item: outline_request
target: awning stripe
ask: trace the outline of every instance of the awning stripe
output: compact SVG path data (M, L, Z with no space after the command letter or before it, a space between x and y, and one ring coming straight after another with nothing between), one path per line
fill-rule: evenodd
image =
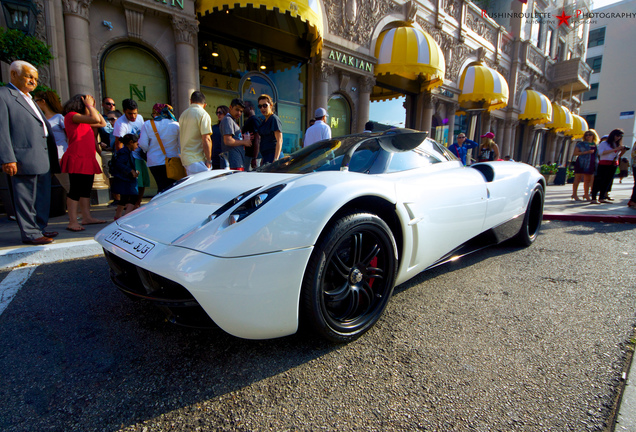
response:
M509 94L508 85L505 79L499 72L484 65L480 62L473 62L466 67L461 75L459 85L461 92L459 99L460 107L467 109L485 108L489 111L505 107L507 105Z
M584 118L576 114L572 114L573 120L573 126L569 131L565 131L565 135L570 136L576 139L583 137L584 133L590 128Z
M546 125L547 128L552 129L556 132L567 131L571 130L573 127L573 116L568 108L558 104L556 102L552 102L552 109L553 113L552 120L548 123Z
M552 119L552 107L551 103L547 97L541 93L533 90L528 89L521 93L520 104L521 113L519 116L519 120L527 120L531 124L542 124L548 122Z
M433 87L442 84L445 71L445 64L443 54L433 38L420 30L409 25L404 25L386 30L381 33L376 41L375 52L378 63L375 68L376 75L396 75L411 80L415 80L422 76L426 81L433 83Z

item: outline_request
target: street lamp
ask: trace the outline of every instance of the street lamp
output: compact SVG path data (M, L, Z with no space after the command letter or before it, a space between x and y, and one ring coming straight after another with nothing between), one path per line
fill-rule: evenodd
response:
M38 11L35 3L30 0L0 0L1 1L4 13L6 25L10 29L20 30L27 35L32 35L34 32L37 19Z

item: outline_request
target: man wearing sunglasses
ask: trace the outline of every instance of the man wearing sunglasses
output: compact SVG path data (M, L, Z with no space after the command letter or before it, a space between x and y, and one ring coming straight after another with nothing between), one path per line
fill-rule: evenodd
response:
M453 153L453 154L461 160L463 165L466 165L467 150L476 148L480 145L478 143L467 138L464 133L459 133L457 137L457 142L447 148Z
M102 115L106 121L106 126L98 129L98 134L101 148L104 149L111 147L111 139L113 128L114 123L108 121L108 114L116 109L114 100L109 97L104 97L102 100Z

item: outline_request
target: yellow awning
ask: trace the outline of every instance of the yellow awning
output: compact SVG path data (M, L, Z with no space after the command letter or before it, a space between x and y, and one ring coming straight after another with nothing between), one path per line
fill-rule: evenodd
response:
M486 66L481 62L473 62L466 67L461 76L459 86L461 93L458 100L461 108L470 109L484 108L488 111L499 109L507 106L509 95L508 85L504 77L498 72Z
M323 25L323 12L320 3L316 0L297 0L293 1L275 0L246 1L242 0L199 0L196 12L202 15L213 13L215 8L220 11L224 9L244 8L249 5L258 8L262 6L269 10L277 10L281 13L289 12L291 16L296 17L307 23L313 31L311 32L312 54L313 55L320 51L322 47ZM240 32L240 29L235 30Z
M529 124L533 125L547 123L552 119L552 106L550 101L546 96L539 92L528 89L522 93L519 106L521 111L519 116L519 120L528 120Z
M378 60L375 70L376 76L385 75L396 75L411 80L415 80L421 77L426 81L424 89L429 90L435 87L442 85L445 72L445 60L441 50L433 38L423 31L409 25L404 25L383 31L378 37L375 47L375 55Z
M545 125L547 128L552 129L556 132L567 131L573 129L573 118L571 113L568 108L553 102L552 105L553 116L551 121Z
M565 135L570 136L575 139L582 138L584 134L589 128L586 120L582 117L576 114L572 114L573 120L573 126L569 131L565 131Z
M378 86L374 86L372 93L370 96L370 100L375 102L378 101L386 101L395 99L404 96L404 94L396 91L383 88Z

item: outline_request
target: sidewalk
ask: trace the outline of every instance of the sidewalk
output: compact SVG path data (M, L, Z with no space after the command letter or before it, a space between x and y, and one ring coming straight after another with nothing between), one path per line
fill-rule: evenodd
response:
M7 269L26 264L40 264L64 260L98 255L102 253L102 248L94 240L94 236L103 228L113 221L116 208L105 205L91 206L91 213L96 219L106 220L108 224L86 225L84 231L78 232L72 232L65 229L68 223L68 215L51 218L48 227L48 231L55 231L59 233L52 244L41 246L35 246L22 244L19 228L16 222L8 219L6 215L0 216L0 269Z
M544 220L558 220L591 222L636 223L636 210L626 206L630 198L634 184L633 175L623 179L623 183L619 184L619 178L615 178L610 196L615 200L607 204L591 204L585 201L575 201L571 200L572 190L572 184L558 186L550 185L547 188L544 210ZM583 197L583 182L578 187L578 196Z

